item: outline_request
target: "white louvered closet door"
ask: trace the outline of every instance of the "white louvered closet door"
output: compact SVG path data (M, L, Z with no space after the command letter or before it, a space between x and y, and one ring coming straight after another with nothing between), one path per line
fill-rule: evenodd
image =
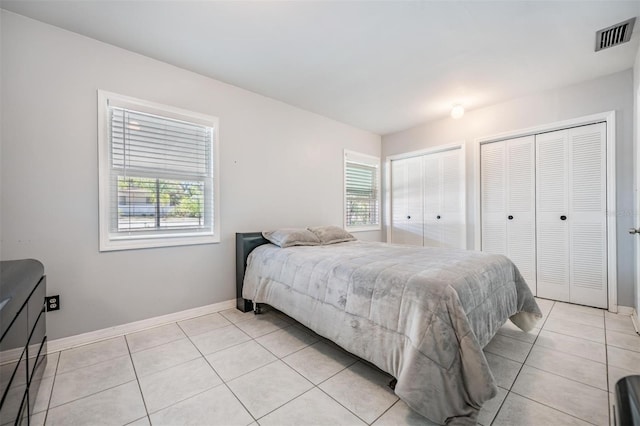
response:
M506 214L506 145L505 141L482 144L481 147L481 229L481 250L493 254L507 255Z
M441 175L441 191L440 212L436 216L436 220L440 223L441 231L441 246L455 248L466 248L464 189L464 159L462 149L458 148L440 153Z
M405 159L391 160L392 206L391 242L400 244L423 245L423 204L422 199L423 195L422 180L422 160L419 156Z
M537 136L537 201L538 296L603 308L608 306L607 295L606 175L606 123L600 123L544 134Z
M444 245L443 239L444 235L439 219L442 203L442 197L443 183L441 153L436 153L423 156L424 206L424 246L440 247Z
M504 255L510 258L518 268L534 295L536 294L536 252L535 229L535 138L530 136L481 145L481 243L482 251Z
M606 162L606 123L600 123L591 125L573 128L568 131L569 184L568 213L569 266L570 302L604 308L608 306L607 291L607 251Z
M537 227L537 295L544 298L569 302L570 298L569 273L569 255L568 222L566 218L568 214L568 187L569 177L568 140L568 130L562 130L553 132L536 135L536 205Z
M464 230L465 213L464 208L464 182L462 150L459 148L425 155L423 159L424 193L424 246L466 248L466 236Z
M520 138L506 141L506 153L507 165L506 180L507 196L505 201L506 211L507 256L513 261L528 284L533 294L537 295L536 262L535 182L535 140L534 136Z

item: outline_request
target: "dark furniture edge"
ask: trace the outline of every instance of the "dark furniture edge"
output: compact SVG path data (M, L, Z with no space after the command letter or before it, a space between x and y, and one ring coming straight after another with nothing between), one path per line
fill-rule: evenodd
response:
M247 259L252 250L261 245L270 243L263 237L261 232L251 232L249 233L236 233L236 305L237 309L243 312L247 312L253 309L253 304L251 300L244 299L242 296L243 283L247 264Z
M616 408L615 416L618 425L636 425L640 424L640 375L630 375L620 379L615 386L616 403L615 410Z

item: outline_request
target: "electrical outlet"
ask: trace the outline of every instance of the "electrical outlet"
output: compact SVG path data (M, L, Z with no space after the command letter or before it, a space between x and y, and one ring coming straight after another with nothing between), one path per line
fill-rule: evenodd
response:
M46 310L48 311L52 311L59 310L60 308L60 298L59 294L54 296L49 296L45 298L46 302Z

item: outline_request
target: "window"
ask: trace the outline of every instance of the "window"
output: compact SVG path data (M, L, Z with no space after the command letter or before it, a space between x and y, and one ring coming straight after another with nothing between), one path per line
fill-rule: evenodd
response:
M98 90L100 229L100 250L103 251L219 242L218 187L217 148L218 122L217 118Z
M350 231L380 230L380 158L345 150L344 155L345 208L345 228Z

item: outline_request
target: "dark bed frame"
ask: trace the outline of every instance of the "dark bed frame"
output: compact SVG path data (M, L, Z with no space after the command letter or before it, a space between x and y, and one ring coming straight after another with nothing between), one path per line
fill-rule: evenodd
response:
M236 233L236 306L239 311L246 312L253 310L258 315L261 311L259 303L254 308L254 303L250 300L242 298L242 290L248 256L252 250L261 245L270 243L263 237L261 232L252 232L248 233Z

